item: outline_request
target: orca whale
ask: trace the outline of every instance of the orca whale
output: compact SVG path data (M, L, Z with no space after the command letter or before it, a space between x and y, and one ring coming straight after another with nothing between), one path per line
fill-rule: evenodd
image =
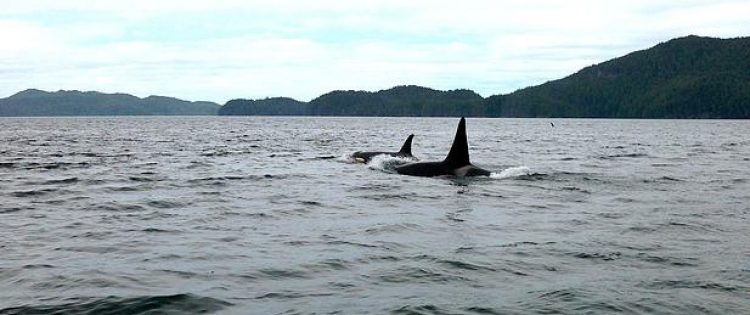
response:
M363 152L359 151L352 154L352 156L356 161L364 163L368 163L372 158L378 155L387 155L395 157L404 157L413 158L411 149L412 141L414 135L412 134L407 137L399 152Z
M463 116L459 123L455 137L451 148L447 156L443 161L429 162L419 162L411 163L396 167L396 172L405 175L431 177L449 175L462 177L469 176L488 176L492 173L484 169L475 166L470 163L465 123L465 119Z

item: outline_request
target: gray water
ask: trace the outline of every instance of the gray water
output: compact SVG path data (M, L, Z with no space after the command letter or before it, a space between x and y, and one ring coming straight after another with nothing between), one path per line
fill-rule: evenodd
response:
M379 160L369 165L350 163L346 155L357 150L397 150L410 132L415 134L413 153L423 160L441 160L449 149L458 118L119 117L115 118L1 118L0 128L0 314L224 313L229 314L544 314L565 313L723 314L750 313L750 121L467 119L472 162L496 173L490 178L465 179L408 177L391 173L390 161Z

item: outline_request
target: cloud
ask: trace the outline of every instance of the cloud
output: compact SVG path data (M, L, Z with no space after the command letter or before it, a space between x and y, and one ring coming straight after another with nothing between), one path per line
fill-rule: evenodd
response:
M142 96L157 94L222 102L232 98L250 98L285 95L307 100L333 89L383 89L399 84L419 84L441 89L470 88L484 95L504 93L564 76L585 67L676 37L691 34L727 37L748 35L750 28L745 12L750 12L750 4L745 1L683 1L678 5L664 0L616 2L586 0L572 1L390 1L245 1L221 0L204 2L165 0L161 1L139 0L128 1L38 0L33 2L5 0L0 18L0 93L8 95L25 88L98 90L110 92L127 92Z

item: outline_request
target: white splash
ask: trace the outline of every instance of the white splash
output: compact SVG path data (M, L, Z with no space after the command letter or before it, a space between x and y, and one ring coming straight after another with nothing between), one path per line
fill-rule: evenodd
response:
M348 163L352 164L357 163L357 161L353 156L353 152L351 153L344 153L340 156L335 159L335 160L339 162Z
M376 170L382 171L390 173L395 173L395 168L401 165L417 161L418 160L414 158L402 157L394 157L386 154L382 154L373 157L367 164L367 167L371 169Z
M495 179L504 179L513 178L521 176L530 175L532 174L531 169L525 166L519 166L517 167L512 167L505 169L498 173L493 172L490 174L490 178Z

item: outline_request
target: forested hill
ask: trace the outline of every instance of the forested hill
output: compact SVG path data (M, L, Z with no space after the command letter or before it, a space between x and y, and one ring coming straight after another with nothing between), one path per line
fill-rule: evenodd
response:
M399 86L390 89L378 91L374 93L361 91L336 91L325 94L315 99L310 102L309 114L316 115L355 116L459 116L463 115L472 116L471 111L484 100L481 96L470 90L458 90L442 91L416 86Z
M503 95L496 95L485 99L470 90L441 91L415 86L402 86L376 92L354 91L336 91L325 94L307 103L285 98L258 100L232 100L220 110L220 115L335 115L364 116L469 116L492 117L593 117L616 118L750 118L750 38L721 39L689 36L672 40L641 51L585 68L568 77Z
M49 92L33 89L29 89L0 100L0 116L75 116L128 115L216 115L220 105L210 102L191 102L163 96L152 96L141 98L127 94L107 94L96 92L66 91Z
M750 118L750 38L722 39L689 36L672 40L649 49L632 53L623 57L585 68L577 73L563 79L520 90L510 94L490 97L487 104L487 116L516 117L597 117L620 118Z
M376 92L358 91L334 91L323 95L307 103L288 98L271 98L255 100L233 100L224 105L219 112L220 115L308 115L333 116L475 116L483 113L474 111L480 108L484 100L481 96L470 90L460 90L442 91L416 86L398 86L393 88Z
M303 115L307 115L307 110L308 104L286 97L275 97L255 100L239 99L231 100L219 109L218 115L267 115L271 116L280 115L293 115L298 116Z

